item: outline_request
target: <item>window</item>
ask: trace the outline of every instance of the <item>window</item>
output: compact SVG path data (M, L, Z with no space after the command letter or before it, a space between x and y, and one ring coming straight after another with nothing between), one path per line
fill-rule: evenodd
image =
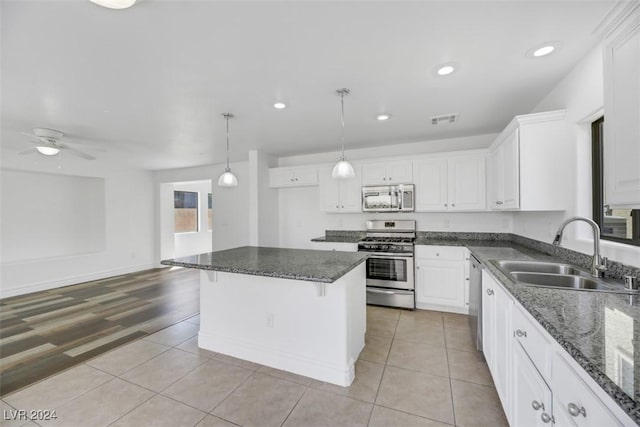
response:
M208 230L211 231L213 227L213 218L212 199L212 194L208 192Z
M611 208L606 202L604 190L603 148L605 143L603 130L604 122L604 116L592 123L592 162L593 176L592 180L593 186L593 219L601 227L601 238L604 239L637 246L640 246L640 209L621 209Z
M198 222L198 192L174 191L174 211L175 233L195 232L199 231Z

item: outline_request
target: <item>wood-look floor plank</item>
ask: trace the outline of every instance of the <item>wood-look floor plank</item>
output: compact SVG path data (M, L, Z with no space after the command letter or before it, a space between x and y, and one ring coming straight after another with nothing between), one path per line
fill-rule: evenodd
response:
M198 313L199 309L199 272L195 270L162 268L113 277L0 300L0 381L0 395L3 396L119 346L148 335Z

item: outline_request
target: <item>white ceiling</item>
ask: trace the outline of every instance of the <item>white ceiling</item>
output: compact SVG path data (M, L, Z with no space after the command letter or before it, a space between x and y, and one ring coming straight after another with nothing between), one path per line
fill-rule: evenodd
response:
M617 1L360 1L356 2L268 1L183 1L141 0L129 10L108 10L86 1L2 1L1 6L1 46L2 142L5 161L30 145L18 132L41 126L58 129L68 134L68 141L87 141L136 166L153 170L224 162L225 144L223 111L236 115L231 124L231 160L246 160L248 150L257 149L279 156L339 150L340 108L336 89L347 86L353 92L345 99L346 141L347 149L499 132L515 114L527 113L599 40L598 26ZM550 39L562 42L559 51L536 60L525 56L526 51ZM452 60L461 65L459 71L445 78L434 75L435 66ZM430 116L459 112L456 124L431 126ZM374 119L379 112L390 112L394 117L386 123ZM290 105L284 110L276 110L271 105L278 99Z

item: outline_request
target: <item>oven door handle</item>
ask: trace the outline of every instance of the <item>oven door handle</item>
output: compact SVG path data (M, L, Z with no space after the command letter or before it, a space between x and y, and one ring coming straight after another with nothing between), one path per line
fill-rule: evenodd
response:
M369 255L369 258L413 258L413 253L390 253L374 252L358 251Z
M374 293L383 294L387 294L391 295L395 294L404 295L412 295L415 293L411 291L399 290L386 290L375 288L367 287L367 292Z

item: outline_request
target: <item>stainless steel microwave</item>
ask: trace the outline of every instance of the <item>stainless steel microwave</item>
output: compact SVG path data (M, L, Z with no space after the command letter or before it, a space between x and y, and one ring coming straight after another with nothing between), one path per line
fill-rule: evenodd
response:
M366 186L362 187L362 212L413 212L415 208L414 205L414 184L397 184L399 185L379 186Z

